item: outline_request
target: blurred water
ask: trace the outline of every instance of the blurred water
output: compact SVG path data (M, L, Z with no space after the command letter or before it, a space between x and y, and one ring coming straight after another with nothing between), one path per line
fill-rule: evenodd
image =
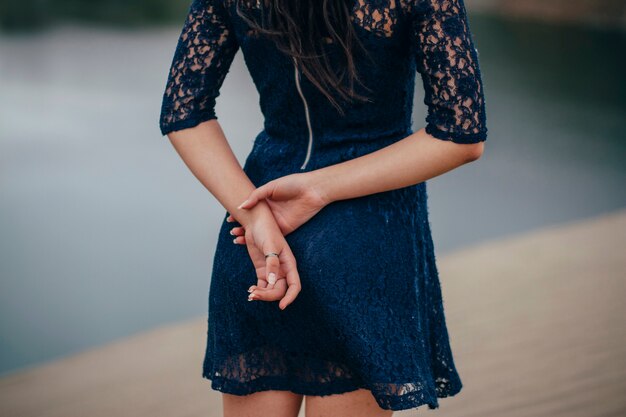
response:
M216 232L224 211L217 201L192 177L167 140L159 135L157 123L161 96L179 29L125 31L65 26L47 33L0 37L0 372L6 372L65 355L170 321L206 314L208 286ZM429 181L429 207L436 248L439 254L481 241L611 211L625 206L624 129L626 110L626 81L623 76L624 35L474 16L471 22L480 55L485 88L490 134L484 156L479 161ZM217 116L242 164L262 123L257 94L239 52L225 82L217 108ZM415 129L419 128L424 117L421 86L416 90Z

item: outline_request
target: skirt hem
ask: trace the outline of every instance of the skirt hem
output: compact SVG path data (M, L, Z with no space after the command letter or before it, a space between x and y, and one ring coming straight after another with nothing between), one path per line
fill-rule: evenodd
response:
M202 379L211 380L211 389L225 393L240 396L244 396L258 392L271 390L288 391L298 394L313 396L323 396L346 393L362 389L370 390L379 406L383 409L397 411L412 409L426 405L430 409L435 409L439 407L438 398L452 397L459 393L464 385L458 380L456 384L452 383L444 388L437 388L436 394L425 397L425 392L413 392L398 396L388 395L376 395L372 387L365 383L356 384L352 381L339 381L323 384L318 383L312 384L295 383L283 377L264 376L245 383L240 382L203 372Z

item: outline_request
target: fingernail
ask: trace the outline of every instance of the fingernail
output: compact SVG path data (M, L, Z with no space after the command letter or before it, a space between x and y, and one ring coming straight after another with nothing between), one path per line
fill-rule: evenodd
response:
M247 290L249 293L253 291L254 291L254 285L248 288L250 289Z
M248 299L248 301L253 301L255 297L255 294L249 294Z
M229 234L234 235L234 232L232 228L229 232Z
M248 202L247 198L245 201L240 204L240 205L236 208L241 209L243 205L244 205Z
M234 238L233 241L233 243L237 244L236 239L238 238Z
M276 276L274 272L272 272L269 274L268 281L270 285L274 285L276 281Z
M232 219L230 217L230 216L226 218L227 223L228 222L232 222Z

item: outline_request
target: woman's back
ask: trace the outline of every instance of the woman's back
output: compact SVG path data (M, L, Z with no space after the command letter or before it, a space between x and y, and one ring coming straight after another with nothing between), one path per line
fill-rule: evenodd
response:
M264 116L264 133L279 140L305 141L312 135L315 148L341 140L372 141L380 137L411 132L415 71L422 73L429 111L427 131L434 136L464 143L477 141L486 137L483 93L477 58L462 3L454 0L411 0L397 2L393 0L356 0L351 18L356 32L368 53L354 48L354 58L357 71L367 89L358 84L354 85L357 93L368 95L370 102L355 102L345 107L345 115L340 115L321 92L305 77L298 76L294 61L275 47L270 39L257 35L237 13L235 0L194 0L173 61L164 99L161 123L162 134L216 117L214 112L215 100L235 54L241 48L248 69L259 93L261 110ZM332 63L338 66L339 45L324 42L324 51ZM259 3L244 6L247 14L259 18L261 11Z
M284 312L271 302L247 303L242 295L258 278L245 246L234 245L230 231L235 225L222 220L212 267L207 342L202 375L212 381L212 389L241 396L265 390L285 390L308 395L338 394L365 388L371 391L380 408L398 410L426 405L436 409L439 398L454 395L462 389L450 348L428 214L426 181L414 185L331 202L284 238L297 261L302 291ZM175 53L164 94L160 123L163 135L216 118L215 101L236 52L240 49L257 89L265 122L244 165L243 172L256 187L292 173L316 170L371 153L412 135L412 112L416 71L423 77L428 111L426 131L435 138L465 144L481 142L487 137L482 82L462 0L355 0L351 21L368 54L357 49L354 56L357 71L367 89L356 83L356 92L370 97L370 102L357 101L345 106L343 116L301 71L294 59L279 50L271 41L255 33L237 13L235 0L194 0ZM334 42L322 45L328 58L338 66L341 50ZM396 169L397 159L392 160L372 169L374 175ZM179 142L212 142L199 133L179 138ZM416 166L419 155L400 158ZM206 159L208 151L197 152L195 146L191 152ZM370 175L366 186L377 181ZM448 163L437 149L441 163ZM202 165L202 175L207 176L207 168ZM262 9L251 7L253 15Z

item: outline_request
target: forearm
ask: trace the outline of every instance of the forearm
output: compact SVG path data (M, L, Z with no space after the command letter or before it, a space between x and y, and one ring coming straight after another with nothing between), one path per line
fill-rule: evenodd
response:
M327 201L343 200L400 188L416 184L437 176L479 158L482 153L484 143L470 144L459 144L434 138L422 129L401 140L372 153L337 164L322 168L311 172L313 184Z
M219 123L216 118L202 123L195 127L169 133L168 137L183 161L193 174L236 220L243 225L247 224L255 216L264 211L271 213L268 205L264 202L250 210L237 209L238 205L256 188L244 172L229 144Z

